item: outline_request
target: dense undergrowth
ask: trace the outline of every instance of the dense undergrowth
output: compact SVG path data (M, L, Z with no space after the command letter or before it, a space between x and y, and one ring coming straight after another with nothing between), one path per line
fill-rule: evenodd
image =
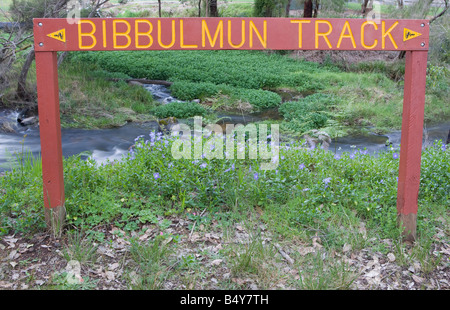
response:
M279 164L274 170L261 170L262 159L213 159L199 158L175 160L171 152L175 141L180 138L167 137L153 132L148 136L136 138L136 146L122 161L100 165L91 160L82 160L79 155L65 159L64 168L66 199L67 223L85 231L102 224L111 223L127 231L138 229L143 223L158 223L158 216L182 214L188 210L209 210L208 214L244 213L259 207L265 211L265 221L272 223L281 234L289 235L293 232L320 232L331 238L345 222L342 217L362 220L381 238L396 236L396 201L399 150L392 150L372 156L362 149L339 155L319 148L309 149L301 142L294 142L281 146L279 156ZM0 179L0 211L1 215L0 230L2 234L17 232L31 233L44 228L42 193L41 161L28 159ZM419 196L419 234L432 234L434 229L443 225L437 218L448 219L447 208L450 201L450 154L445 145L439 143L424 150L422 155L421 188ZM340 218L338 228L330 226L330 220ZM204 137L202 142L205 146L209 139ZM334 235L332 242L340 242Z
M253 51L135 51L131 52L88 52L72 54L70 62L94 65L108 72L124 74L130 77L172 81L171 94L180 100L191 101L198 98L203 105L220 98L229 107L236 107L240 101L250 104L254 112L270 108L278 108L282 114L293 106L310 106L304 115L285 119L282 126L283 130L301 134L311 129L322 129L333 136L345 134L345 129L356 126L374 126L376 131L383 132L400 127L403 101L403 77L404 64L376 62L356 65L346 68L327 62L322 64L294 59L280 53ZM426 101L425 122L449 119L450 111L446 102L448 88L445 84L449 77L444 67L430 66ZM281 92L296 94L289 102L282 101ZM327 104L316 98L326 98Z

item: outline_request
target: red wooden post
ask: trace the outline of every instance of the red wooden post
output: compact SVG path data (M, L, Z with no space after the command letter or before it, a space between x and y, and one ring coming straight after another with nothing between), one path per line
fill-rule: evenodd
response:
M63 168L63 161L61 139L61 132L59 102L59 95L57 65L57 52L35 52L37 82L39 121L43 178L43 191L45 210L45 217L47 225L54 233L59 233L64 222L65 216L65 209L64 204L65 198L64 191Z
M122 19L97 18L80 20L77 24L71 23L66 19L34 19L34 30L37 78L44 188L44 198L47 224L54 229L60 228L65 217L62 154L56 52L61 51L150 50L193 50L232 50L237 49L278 50L379 50L406 51L406 64L399 175L398 186L397 207L399 224L403 226L406 239L414 240L416 236L417 204L420 181L420 168L423 128L429 24L427 20L382 20L380 25L364 19L333 19L321 20L277 18L173 18Z
M399 169L397 202L398 224L403 226L405 240L412 241L416 240L416 226L418 206L418 196L420 181L420 175L423 129L426 79L427 57L427 51L406 51L403 113L402 120L401 143Z

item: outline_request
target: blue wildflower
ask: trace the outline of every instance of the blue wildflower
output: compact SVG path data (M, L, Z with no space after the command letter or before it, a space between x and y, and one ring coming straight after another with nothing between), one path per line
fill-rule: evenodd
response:
M160 178L160 174L156 172L153 174L155 180L159 179Z
M328 184L331 180L331 178L329 177L324 179L323 178L323 183Z
M144 137L144 135L141 135L137 137L133 140L136 142L140 139Z
M259 174L255 172L254 175L254 180L258 180L259 176Z
M393 153L393 159L398 159L399 157L398 153Z

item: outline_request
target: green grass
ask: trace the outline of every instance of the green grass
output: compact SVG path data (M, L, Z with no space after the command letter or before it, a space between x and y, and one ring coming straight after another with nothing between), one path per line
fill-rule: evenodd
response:
M240 101L249 103L255 111L281 106L282 102L278 91L287 90L305 96L317 93L339 98L339 102L326 110L327 117L331 122L319 122L321 128L331 134L338 123L339 127L365 126L374 126L376 131L381 132L400 128L403 102L403 84L404 64L400 62L389 64L378 62L353 65L326 63L322 65L311 62L297 60L275 53L268 53L256 51L151 51L145 52L90 52L73 54L74 61L94 64L103 70L124 74L137 78L168 80L174 82L172 87L173 95L182 100L199 99L203 102L217 101L225 96L232 102ZM438 66L438 70L430 71L430 81L439 81L439 87L430 82L427 91L425 120L438 122L448 119L450 115L450 109L445 100L450 89L447 83L450 77ZM290 129L299 134L298 129L307 127L303 125L287 124L283 129ZM288 120L304 123L305 119Z
M103 227L114 227L118 230L114 237L130 242L129 254L118 262L124 274L116 274L133 289L162 289L167 282L190 288L206 288L215 270L227 266L230 278L217 280L217 288L238 289L243 287L239 279L253 279L262 290L288 284L296 289L350 289L358 275L358 270L347 262L331 256L349 246L354 253L366 250L394 254L399 267L407 268L413 264L420 264L422 273L431 275L442 262L440 256L433 254L435 243L448 240L448 206L450 202L450 152L439 143L425 149L422 155L421 183L418 199L418 244L410 251L401 242L401 235L396 222L396 204L398 165L397 150L392 150L372 157L361 150L336 156L319 148L313 150L305 148L303 141L281 146L279 167L275 170L260 170L260 159L201 160L185 159L173 160L171 149L177 139L152 134L138 140L135 148L123 161L99 166L92 161L82 161L78 155L64 160L64 170L67 219L67 244L61 251L66 261L75 260L81 264L82 271L97 265L101 259L96 250L98 245L109 247ZM40 161L17 167L0 178L0 235L24 234L32 235L45 229L42 195L42 170ZM195 253L181 247L180 237L174 229L177 218L190 223L186 230L187 234L222 232L220 251L212 251L210 247L196 247ZM68 282L67 271L54 274L47 284L48 289L94 289L97 282L83 275L84 283ZM294 262L287 271L278 251L277 242L285 249L291 247L290 255ZM146 241L139 240L145 227L156 234ZM310 254L304 255L300 250L314 239ZM392 239L393 245L388 250L381 240ZM216 260L220 262L212 267L204 261ZM237 232L241 234L240 238L234 239ZM297 273L289 273L294 267Z
M346 213L348 227L355 227L355 217L363 219L383 237L392 236L396 218L395 200L398 159L393 158L394 151L383 153L376 157L357 152L334 158L332 153L317 149L313 151L296 147L282 148L280 155L281 161L276 170L261 171L258 160L192 160L187 159L173 160L171 149L172 140L145 137L137 144L137 149L128 155L128 160L111 165L96 166L90 161L82 161L78 156L65 160L65 177L67 221L75 226L88 228L109 221L129 230L139 223L151 223L164 212L182 212L187 208L240 211L255 206L265 209L268 221L276 221L280 232L293 230L298 231L311 226L326 232L326 240L330 245L341 246L340 241L353 237L347 232L328 228L339 217ZM36 229L35 224L41 222L42 212L40 169L18 167L0 179L1 188L6 191L0 199L0 211L3 215L0 224L3 231ZM448 202L450 190L449 152L436 145L424 151L422 162L421 191L419 195L420 215L426 218L435 218L445 214L445 206ZM424 234L433 227L420 220L419 231ZM153 139L154 143L144 142ZM259 179L254 179L256 172Z
M155 103L152 98L150 93L140 86L132 85L128 85L125 81L114 82L113 79L124 79L128 77L123 74L113 74L106 72L95 66L89 66L81 64L76 65L70 62L62 65L59 71L59 82L61 93L60 106L63 127L100 128L120 126L129 121L144 121L154 119L148 113L155 107Z

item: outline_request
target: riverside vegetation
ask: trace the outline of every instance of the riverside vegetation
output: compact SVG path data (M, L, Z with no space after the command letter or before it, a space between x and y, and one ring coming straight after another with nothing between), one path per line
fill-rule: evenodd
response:
M60 271L49 270L43 275L35 271L33 276L21 277L22 285L35 287L36 277L49 289L91 289L97 287L114 287L139 289L216 288L227 289L248 288L341 289L360 288L388 288L411 288L416 282L417 288L436 288L436 284L446 287L438 278L448 270L448 207L450 200L450 153L441 141L423 151L418 220L418 243L413 249L402 243L401 234L396 224L396 197L399 150L393 149L373 157L362 149L339 155L318 148L307 148L305 142L294 142L282 146L279 155L279 165L276 170L259 170L260 160L172 159L171 146L175 138L152 132L145 136L137 137L135 146L122 161L100 165L76 155L64 160L68 232L56 240L63 240L65 246L59 251ZM1 193L0 204L0 234L26 235L19 266L37 266L26 259L27 251L36 241L36 235L45 228L42 195L42 168L39 160L24 156L19 158L20 165L0 178ZM68 282L66 262L77 260L82 265L82 282ZM395 267L386 263L379 265L378 257L385 262L396 256ZM377 263L361 257L362 253L372 254ZM403 275L410 266L415 266L415 274ZM2 266L13 275L15 268ZM30 261L39 251L30 254ZM0 284L6 280L6 270ZM5 240L18 240L8 236Z

